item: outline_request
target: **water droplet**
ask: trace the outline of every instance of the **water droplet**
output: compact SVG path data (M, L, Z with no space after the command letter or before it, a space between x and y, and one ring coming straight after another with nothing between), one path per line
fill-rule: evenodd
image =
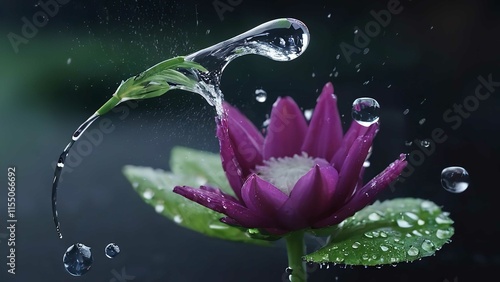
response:
M207 29L206 31L206 35L210 34L210 29Z
M436 223L441 224L451 224L453 223L453 219L452 221L448 216L447 213L443 213L439 215L435 218Z
M179 215L175 215L173 218L174 222L176 222L178 224L182 223L183 220L181 216Z
M364 82L363 81L363 85L365 85L369 84L370 81L368 80Z
M431 242L433 241L428 240L424 240L424 241L421 246L422 249L427 252L433 252L435 249L435 245Z
M118 245L114 243L110 243L106 246L105 251L105 253L106 257L110 258L114 258L115 257L120 253L120 249Z
M407 115L409 113L409 109L405 109L403 113L405 115Z
M369 48L365 48L363 51L364 56L365 55L369 53Z
M337 60L340 59L340 54L337 54L336 57Z
M431 30L434 29L434 26L431 26L430 28Z
M93 256L92 258L91 248L84 245L84 244L78 243L69 247L66 251L63 256L63 261L65 269L73 276L81 276L89 271L93 262Z
M369 213L368 219L372 221L376 221L380 220L380 215L374 212L370 214Z
M153 198L154 194L154 192L153 191L148 189L149 190L145 190L143 193L143 197L148 200L151 200Z
M366 161L363 163L363 167L365 168L370 167L371 164L370 161Z
M68 58L66 63L68 64L66 65L70 65L72 61L72 59L70 58Z
M440 239L445 239L449 237L451 232L448 230L444 230L438 229L436 232L436 237Z
M314 78L316 76L314 72L310 75Z
M327 16L327 18L331 18L331 14L332 15L330 12Z
M266 101L267 99L267 92L262 89L256 89L255 92L255 97L258 102L262 103Z
M380 236L380 232L378 231L373 231L372 233L375 238L379 237Z
M460 193L464 191L468 188L469 182L469 174L464 168L456 166L451 166L453 167L448 167L443 170L441 174L441 183L445 190L454 193Z
M155 211L158 213L162 213L164 209L165 208L163 204L159 204L155 205Z
M405 141L405 145L408 146L410 146L414 143L411 141Z
M334 77L338 77L339 74L337 70L334 74Z
M417 256L419 253L419 249L413 246L409 248L407 252L408 255L411 256Z
M415 221L419 219L419 217L415 214L411 212L405 212L404 215L410 218Z
M352 248L356 249L360 247L358 246L362 245L358 242L354 242L352 245Z
M380 246L381 250L385 252L389 250L390 249L386 246L382 245Z
M369 260L369 258L370 258L368 254L363 254L362 257L363 260Z
M412 233L417 236L420 236L421 238L422 234L417 230L413 230Z
M313 111L313 109L308 109L304 111L304 115L306 119L307 120L309 121L311 119Z
M359 31L357 28L354 30L354 34L357 34Z
M392 84L390 84L386 87L389 88L393 87L392 86Z
M398 218L400 219L397 219L397 225L402 228L409 228L413 226L413 225L409 223L409 222L402 218Z
M430 141L426 140L423 140L420 142L421 146L428 148L430 145L431 144Z
M417 222L418 225L421 226L425 224L425 221L421 219L420 218Z
M371 232L368 232L364 233L364 236L371 239L372 237L373 239L373 233Z
M421 118L423 119L419 120L419 124L422 125L425 123L426 119L425 118Z
M353 119L361 125L364 126L369 126L379 120L379 116L380 106L376 100L372 98L358 98L353 102L351 114Z
M388 237L387 233L386 233L383 231L380 232L380 237L385 238L387 238Z

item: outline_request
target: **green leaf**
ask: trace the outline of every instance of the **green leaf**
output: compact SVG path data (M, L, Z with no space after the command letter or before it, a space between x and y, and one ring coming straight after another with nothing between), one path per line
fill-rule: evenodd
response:
M239 228L230 226L220 222L219 219L224 216L207 208L189 200L173 192L173 188L177 185L186 185L194 187L198 187L202 181L194 175L183 174L179 175L161 170L147 167L125 166L123 172L134 188L145 202L153 206L157 212L172 220L179 225L209 236L222 239L262 245L270 245L267 241L253 239L246 231ZM204 163L203 159L198 162Z
M453 222L448 216L448 212L442 212L440 207L428 200L409 198L402 198L381 202L377 202L365 208L339 224L332 235L329 243L318 251L305 256L305 260L318 263L326 263L331 262L349 265L362 265L369 266L413 261L420 258L432 255L446 243L450 241L451 237L454 233Z
M171 152L170 165L172 172L176 175L181 175L187 178L194 178L198 181L196 186L204 185L207 183L222 190L224 192L234 196L234 193L229 184L222 167L220 155L204 151L178 146L173 148ZM176 185L187 185L189 184L179 183Z

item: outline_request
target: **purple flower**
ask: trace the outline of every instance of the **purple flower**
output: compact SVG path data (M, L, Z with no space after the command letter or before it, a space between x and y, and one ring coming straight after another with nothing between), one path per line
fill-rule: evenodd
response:
M362 180L364 171L363 164L367 158L373 140L379 128L378 122L366 127L354 121L344 136L337 107L337 102L332 83L326 83L318 100L309 125L293 99L289 97L279 98L273 106L265 138L254 125L235 108L224 103L225 115L217 121L217 135L219 139L222 165L236 197L224 193L219 189L202 185L199 189L185 186L174 187L174 192L222 214L226 215L221 221L228 224L248 228L259 228L276 235L282 235L292 231L310 228L320 228L337 224L374 201L375 196L392 182L401 172L406 165L404 154L364 186Z

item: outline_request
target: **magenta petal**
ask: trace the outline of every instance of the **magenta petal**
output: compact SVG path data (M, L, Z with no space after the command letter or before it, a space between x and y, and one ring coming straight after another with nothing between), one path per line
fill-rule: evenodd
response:
M390 164L386 169L371 180L362 188L357 191L349 201L339 210L330 216L314 224L313 228L319 228L332 225L337 224L349 217L369 204L372 203L377 194L385 188L401 174L402 170L406 167L407 163L405 159L405 155L401 154L399 159Z
M338 173L332 166L328 165L325 166L315 165L311 170L299 179L292 190L288 199L282 207L281 211L285 216L282 220L283 224L288 228L295 230L309 226L320 216L327 211L331 204L332 197L334 193L338 179Z
M273 185L254 174L252 174L245 182L241 190L243 201L248 208L262 216L275 219L279 218L278 211L279 209L288 198L286 194L285 194Z
M268 220L258 215L239 203L225 197L217 193L214 193L210 191L184 186L176 186L172 191L189 199L217 212L222 213L239 222L242 226L249 227L266 227L270 225Z
M353 143L358 137L363 136L366 132L368 128L359 124L357 121L353 121L350 127L343 138L342 143L340 147L334 155L331 161L332 165L339 171L340 171L347 155Z
M349 199L353 192L359 179L360 173L367 156L372 143L378 129L378 124L372 124L369 128L365 135L356 139L350 149L343 164L342 168L339 173L339 182L334 196L334 200L331 207L335 209L341 206Z
M284 157L293 157L293 155L301 153L301 147L307 131L307 123L302 113L296 103L289 97L284 97L277 100L273 106L270 119L270 123L267 129L267 134L264 141L263 152L264 159Z
M224 117L216 119L217 125L217 136L219 140L220 147L220 151L222 166L227 178L230 185L235 193L236 196L241 199L241 188L243 184L243 177L241 167L240 167L234 152L232 143L229 137L227 121L227 117Z
M242 170L243 176L244 177L248 176L254 167L262 163L262 149L264 141L264 138L255 126L242 114L238 110L227 103L224 103L224 108L226 111L229 130L228 131L231 142L234 150L235 156Z
M331 83L327 83L324 87L313 112L313 114L302 149L302 151L307 152L310 156L323 158L327 160L330 160L341 145L342 137L342 127L337 105L337 99L334 94L333 86Z
M237 203L240 201L231 195L225 193L221 190L219 188L215 188L210 186L200 186L199 189L207 191L214 193L215 193L226 199L231 200Z

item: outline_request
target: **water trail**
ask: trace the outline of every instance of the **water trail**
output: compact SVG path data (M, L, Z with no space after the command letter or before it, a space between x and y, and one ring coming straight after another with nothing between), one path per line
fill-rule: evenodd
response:
M301 21L290 18L283 18L267 22L237 36L196 52L184 57L185 61L195 62L206 68L207 73L196 69L177 69L192 80L196 82L192 87L173 83L169 89L181 89L202 95L210 105L214 106L219 117L223 114L222 104L223 94L220 88L220 80L225 67L232 61L240 56L252 54L263 56L276 61L290 61L300 56L308 46L310 39L310 35L308 29ZM52 206L53 218L58 235L62 239L57 209L57 191L61 173L70 150L74 144L91 124L100 116L100 109L74 132L72 139L60 155L54 174L52 189ZM113 96L103 107L108 111L121 102L126 101Z

